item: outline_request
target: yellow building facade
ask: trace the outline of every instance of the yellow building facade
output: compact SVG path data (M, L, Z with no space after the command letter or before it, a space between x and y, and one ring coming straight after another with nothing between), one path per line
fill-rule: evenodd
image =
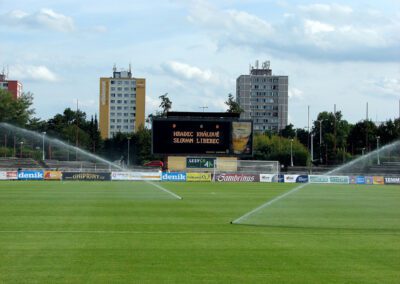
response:
M99 122L100 132L103 139L111 138L118 133L129 133L136 132L139 128L145 124L145 108L146 82L144 78L133 78L131 71L119 71L114 67L112 77L104 77L100 78L99 95Z

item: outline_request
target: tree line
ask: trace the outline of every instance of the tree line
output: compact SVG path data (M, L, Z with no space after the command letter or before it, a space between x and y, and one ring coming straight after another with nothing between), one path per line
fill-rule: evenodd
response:
M294 165L305 166L311 163L328 165L339 164L378 148L377 142L384 145L400 139L400 119L390 120L378 125L368 119L352 124L344 119L340 111L334 113L325 111L319 113L310 129L295 128L291 123L277 133L271 132L258 133L254 135L253 159L264 160L278 160L281 164L289 166L293 160ZM35 112L32 108L33 98L33 93L25 93L16 100L6 91L0 90L0 122L6 122L38 132L44 132L51 137L56 138L112 161L119 160L132 165L140 165L151 160L157 160L163 157L151 154L151 129L144 126L134 133L120 133L109 139L102 139L100 135L97 116L87 116L85 112L68 108L46 120L42 120L34 116ZM160 110L153 114L149 115L146 121L150 123L153 118L165 116L172 107L172 103L167 94L160 96ZM225 103L227 107L226 111L239 113L243 111L230 93ZM11 149L6 149L7 141L0 145L0 153L10 153ZM314 151L310 154L311 144ZM128 156L128 148L130 148L130 153Z

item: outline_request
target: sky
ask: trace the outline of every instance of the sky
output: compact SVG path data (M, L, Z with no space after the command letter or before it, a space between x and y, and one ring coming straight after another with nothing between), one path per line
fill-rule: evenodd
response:
M76 108L76 100L89 117L98 113L99 78L112 76L112 66L127 70L131 63L134 78L146 78L146 116L156 111L160 103L159 96L167 93L172 102L172 111L202 111L204 106L209 111L225 111L228 94L235 94L237 76L249 73L249 65L269 60L273 75L289 75L289 122L300 128L307 126L308 120L307 110L310 105L310 120L316 119L318 112L340 110L344 118L352 123L365 119L367 102L369 118L377 122L399 117L400 87L400 0L301 1L297 0L241 0L200 1L166 0L142 1L64 0L50 1L16 0L10 1L0 0L0 68L8 73L8 78L22 81L25 92L33 92L36 117L47 119L69 107Z

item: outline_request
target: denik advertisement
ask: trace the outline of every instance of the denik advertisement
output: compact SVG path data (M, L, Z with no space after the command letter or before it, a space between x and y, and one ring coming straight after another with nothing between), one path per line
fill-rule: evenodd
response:
M44 178L44 172L41 170L25 170L21 171L18 171L18 179L21 180L43 180Z

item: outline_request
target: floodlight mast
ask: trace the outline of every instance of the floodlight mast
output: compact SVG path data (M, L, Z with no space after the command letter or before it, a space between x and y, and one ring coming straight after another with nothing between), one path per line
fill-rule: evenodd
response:
M44 144L45 146L45 138L46 132L42 132L42 159L44 162L45 158L45 149Z

